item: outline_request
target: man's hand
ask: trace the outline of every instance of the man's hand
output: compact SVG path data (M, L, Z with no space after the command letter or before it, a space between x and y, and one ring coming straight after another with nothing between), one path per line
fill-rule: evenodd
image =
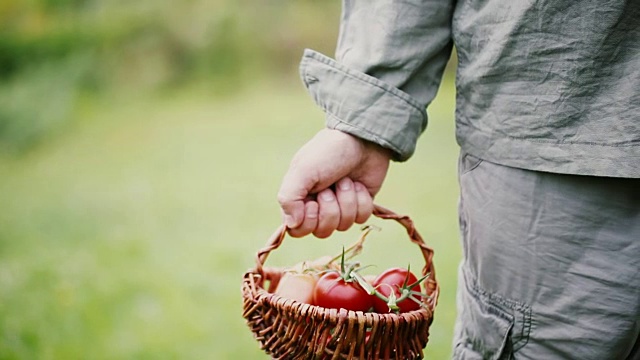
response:
M278 197L290 235L294 237L300 237L313 233L316 237L325 238L331 235L334 230L345 231L354 223L364 223L373 212L373 197L379 191L388 170L391 153L382 147L337 130L324 129L319 132L296 153L282 182Z

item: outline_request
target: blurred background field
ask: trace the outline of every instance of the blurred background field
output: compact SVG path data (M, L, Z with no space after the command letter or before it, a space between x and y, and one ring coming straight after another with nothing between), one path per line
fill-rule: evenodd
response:
M254 255L281 221L275 195L291 155L323 125L323 114L311 101L297 77L297 63L305 46L332 55L338 28L340 3L323 1L165 0L0 0L0 359L266 359L241 319L240 283L243 272L252 265ZM454 89L450 70L435 103L429 108L430 124L411 162L393 165L377 202L414 218L423 236L436 251L436 264L442 292L426 354L431 359L449 359L455 308L456 269L460 254L457 226L456 147L453 130ZM379 265L370 272L390 266L421 266L419 253L395 224L373 221L383 229L371 235L361 261ZM268 259L270 265L289 265L308 258L337 253L343 244L352 242L360 233L354 229L326 240L290 239Z

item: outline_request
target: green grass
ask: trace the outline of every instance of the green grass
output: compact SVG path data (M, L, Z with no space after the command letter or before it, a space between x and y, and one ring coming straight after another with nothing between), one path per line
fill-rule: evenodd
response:
M243 272L252 265L254 255L281 221L275 195L292 154L323 124L323 116L301 87L273 81L224 98L211 99L205 93L193 90L144 101L119 101L89 108L80 126L18 159L0 158L0 359L266 359L241 318L240 284ZM430 110L430 124L411 162L393 165L377 202L397 211L411 215L426 240L436 251L435 260L442 289L426 357L439 360L449 357L455 306L456 270L460 255L457 225L456 147L453 132L453 88L448 82ZM419 253L396 224L377 222L384 230L371 235L361 261L378 264L378 270L388 266L421 266ZM357 229L328 239L288 239L268 260L269 265L284 265L320 255L337 253L343 244L358 237Z

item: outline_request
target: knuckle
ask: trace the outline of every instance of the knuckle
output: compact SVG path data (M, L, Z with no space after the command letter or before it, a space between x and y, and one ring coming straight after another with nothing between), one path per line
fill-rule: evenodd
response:
M340 201L339 204L340 211L343 215L349 217L354 216L354 218L357 211L358 205L359 204L355 201L348 200L346 201Z
M284 206L288 204L289 202L290 201L288 196L281 192L280 191L277 195L277 202L282 206Z
M340 210L338 207L328 206L324 206L326 207L321 207L319 213L319 221L324 222L331 222L339 219L340 214Z
M348 206L355 206L358 202L356 197L355 194L347 193L343 192L339 192L337 195L338 200L339 204L341 207Z

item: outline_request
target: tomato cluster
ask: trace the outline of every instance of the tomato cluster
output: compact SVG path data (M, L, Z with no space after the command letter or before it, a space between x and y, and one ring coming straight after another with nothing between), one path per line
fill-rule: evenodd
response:
M295 272L285 273L278 286L276 291L278 295L321 307L359 311L374 311L379 313L400 312L409 312L420 308L426 295L421 293L420 282L425 278L419 279L408 269L398 268L391 268L381 273L373 279L368 281L357 272L357 266L345 265L343 260L339 270L329 264L323 267L309 268L302 272Z
M374 278L370 284L363 286L357 275L352 278L356 281L347 281L335 272L326 273L318 280L313 293L314 304L326 308L342 308L355 311L368 311L372 309L377 313L401 312L407 312L420 309L422 302L422 296L419 281L414 274L407 269L399 268L390 268Z
M407 268L390 268L371 279L367 279L359 274L360 264L346 262L361 252L366 235L376 227L366 225L359 240L353 245L334 258L326 256L316 260L303 262L295 266L284 274L277 287L275 293L283 297L326 308L342 309L357 311L374 311L379 313L400 312L407 312L420 309L428 295L421 293L420 283L427 278L429 274L419 279Z

